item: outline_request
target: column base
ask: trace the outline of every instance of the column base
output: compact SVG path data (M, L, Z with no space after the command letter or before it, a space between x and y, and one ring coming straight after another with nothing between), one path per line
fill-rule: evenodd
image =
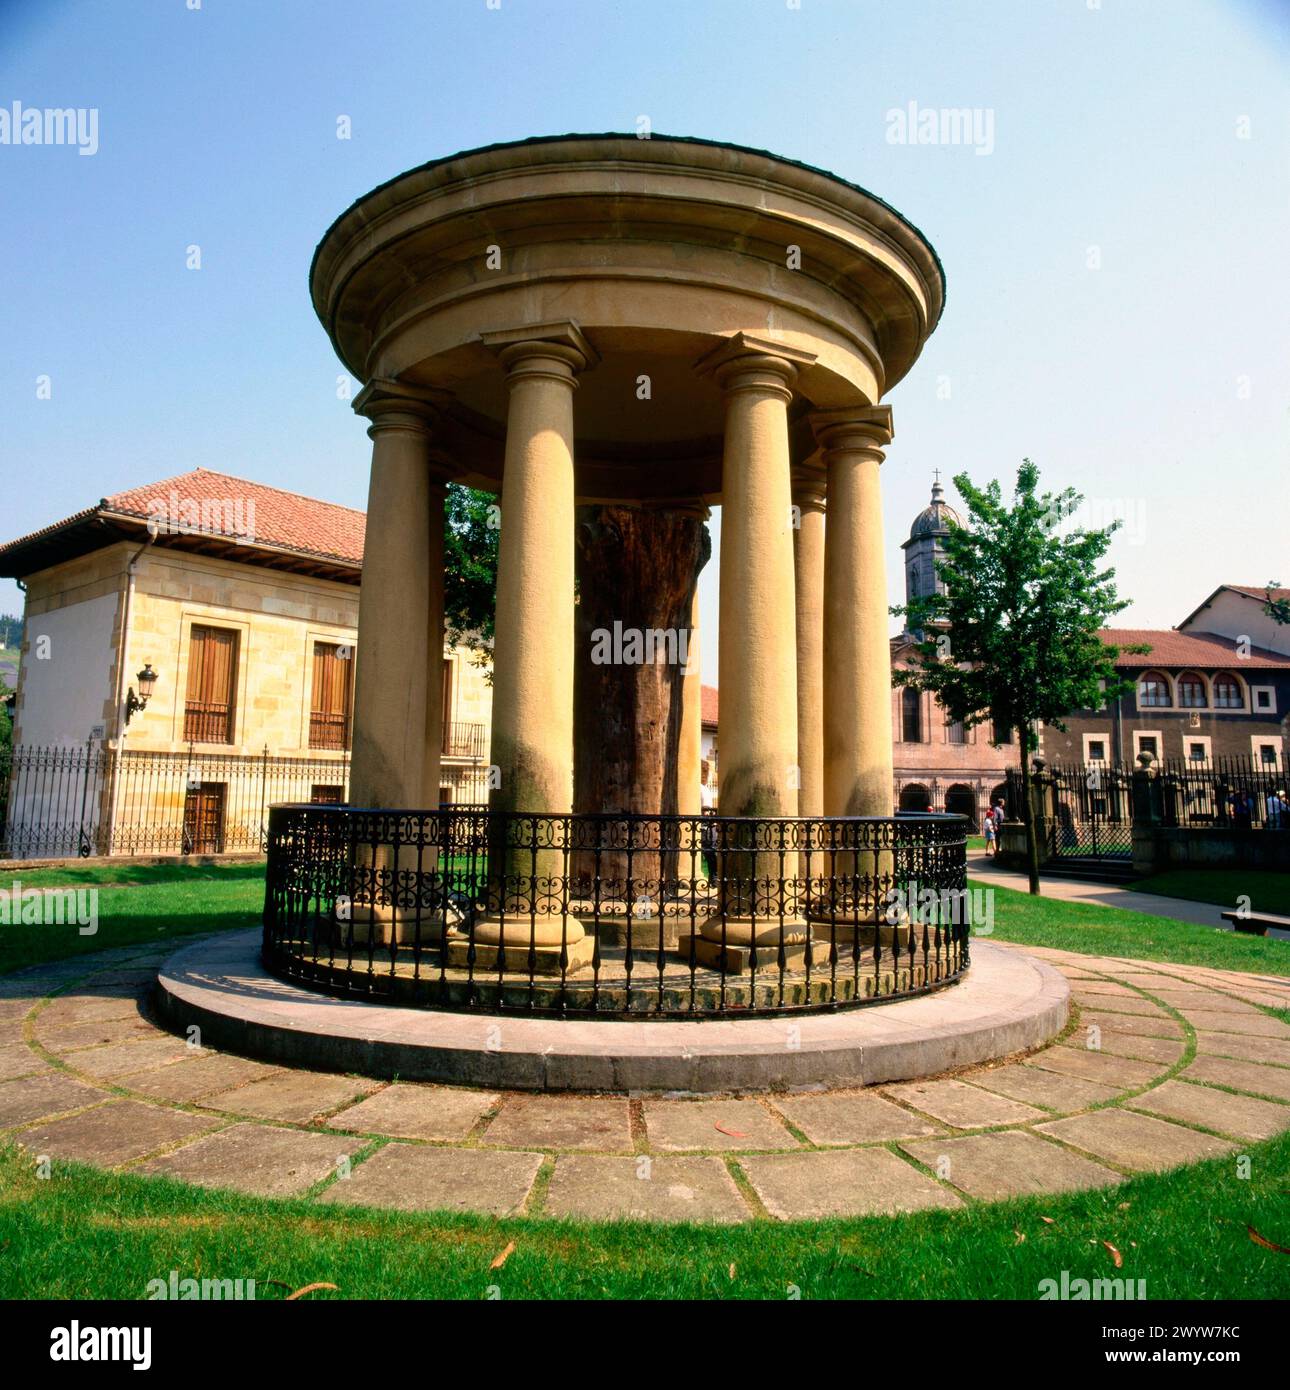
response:
M748 974L752 968L753 947L751 943L740 944L728 939L725 947L718 941L711 941L696 933L684 932L678 940L677 953L683 963L719 970L727 974ZM804 972L809 964L817 967L826 954L813 942L800 938L783 946L785 973ZM757 974L779 971L779 945L775 943L758 943L756 948Z
M875 924L871 916L840 916L826 920L811 920L812 938L818 942L836 941L839 952L848 948L872 949L876 941L881 946L908 949L912 935L909 923L888 924L884 923Z
M560 943L551 944L537 943L530 947L528 941L517 939L516 924L507 922L510 944L480 941L476 935L473 951L473 970L481 973L502 971L527 976L531 968L535 975L558 976L562 973ZM595 952L595 941L582 933L581 924L569 918L571 928L576 926L580 934L576 939L571 935L563 949L566 960L563 973L572 974L591 967ZM450 930L447 943L447 965L451 968L470 969L471 939L469 935Z
M419 938L422 948L434 948L441 944L446 926L450 934L462 919L460 913L450 909L446 916L442 913L424 914L420 919L410 918L387 907L374 908L359 907L351 919L334 918L332 922L333 932L342 940L351 933L355 946L373 944L387 947L392 944L414 946Z

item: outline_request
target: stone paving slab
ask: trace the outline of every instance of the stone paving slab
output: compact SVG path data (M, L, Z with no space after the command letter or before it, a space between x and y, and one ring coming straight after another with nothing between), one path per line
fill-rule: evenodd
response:
M77 1050L66 1054L63 1059L71 1068L97 1078L111 1080L189 1057L193 1054L184 1040L165 1034L137 1041L113 1043L102 1046Z
M750 1213L723 1161L716 1157L621 1157L565 1154L557 1158L544 1209L546 1215L594 1220L635 1219L670 1222L685 1221L728 1223L748 1220Z
M28 1151L35 1154L47 1154L55 1159L84 1162L103 1167L114 1167L210 1130L218 1121L213 1117L203 1117L131 1100L114 1100L105 1105L22 1132L17 1136Z
M444 1210L481 1212L496 1216L510 1215L522 1209L544 1157L538 1152L434 1148L395 1142L387 1145L323 1191L316 1200L326 1203L376 1206L408 1211Z
M1081 1109L1109 1100L1120 1094L1121 1088L1020 1064L969 1074L966 1079L972 1084L1030 1105L1063 1112Z
M511 1097L484 1131L480 1143L519 1148L606 1150L630 1151L632 1146L628 1103L626 1099L612 1099L565 1097Z
M25 1025L22 1019L15 1019L9 1022L0 1022L0 1043L5 1045L22 1043L24 1039L24 1031Z
M1183 1040L1128 1036L1115 1031L1108 1031L1101 1034L1101 1051L1111 1055L1156 1063L1161 1068L1174 1064L1182 1057L1185 1047Z
M500 1094L463 1089L395 1083L331 1117L329 1124L332 1128L424 1140L451 1141L464 1139L482 1116L501 1102Z
M1131 1108L1247 1139L1266 1139L1290 1128L1290 1105L1235 1095L1206 1086L1171 1080L1127 1103Z
M1179 1165L1219 1156L1232 1150L1232 1144L1165 1121L1121 1109L1105 1109L1085 1115L1054 1121L1036 1127L1038 1132L1052 1135L1109 1163L1132 1170L1159 1171Z
M1172 989L1161 989L1154 992L1162 999L1185 1014L1193 1008L1202 1007L1205 1012L1222 1012L1249 1015L1252 1011L1247 1003L1241 1000L1229 998L1213 991L1181 991Z
M938 1127L925 1119L871 1092L854 1091L800 1096L790 1098L774 1097L773 1105L812 1143L818 1145L861 1144L938 1133Z
M1159 1064L1134 1060L1073 1046L1059 1045L1039 1052L1026 1059L1029 1065L1111 1085L1123 1089L1144 1085L1160 1074L1163 1069Z
M1109 1185L1123 1181L1121 1174L1026 1132L1006 1131L942 1140L903 1141L900 1147L947 1181L973 1197L985 1200L997 1200L1014 1196L1063 1191Z
M89 1105L107 1098L107 1092L75 1080L62 1072L50 1071L0 1084L0 1129L27 1123Z
M0 1044L0 1082L39 1072L48 1069L48 1064L29 1047L25 1043L17 1042Z
M352 1156L366 1141L335 1135L247 1123L237 1124L200 1138L171 1153L145 1162L134 1171L165 1176L200 1186L229 1188L260 1196L291 1196L300 1194L334 1172L341 1157Z
M1169 1019L1169 1015L1158 1005L1128 990L1124 996L1109 996L1102 994L1091 994L1072 988L1072 997L1081 1006L1081 1011L1120 1016L1138 1016L1144 1018Z
M84 1022L69 1022L65 1027L47 1028L38 1023L35 1036L45 1048L61 1056L65 1056L70 1065L75 1065L74 1050L101 1044L170 1037L149 1020L134 1010L129 1014L107 1019Z
M278 1074L279 1069L267 1064L228 1054L204 1052L154 1070L132 1075L129 1079L130 1089L148 1096L180 1103L189 1103L242 1084Z
M1072 981L1071 989L1072 997L1079 998L1086 996L1101 998L1116 998L1147 1003L1138 993L1129 987L1114 981L1104 980L1094 976L1083 976L1075 975L1069 977Z
M788 1129L756 1100L669 1101L647 1102L644 1107L645 1126L650 1148L665 1150L721 1150L794 1149L800 1146Z
M281 1070L274 1074L238 1087L206 1096L201 1102L203 1108L268 1119L306 1123L336 1110L377 1089L380 1083L372 1080L325 1073L290 1070Z
M131 1017L142 1017L138 990L125 994L113 994L107 997L95 996L89 998L73 995L59 997L41 1010L35 1022L38 1035L62 1033L73 1027Z
M1099 1027L1104 1033L1116 1033L1129 1036L1174 1039L1182 1039L1184 1035L1183 1027L1175 1020L1163 1013L1149 1018L1132 1014L1098 1012L1083 1009L1075 1036L1086 1035L1089 1027Z
M1197 1054L1224 1056L1231 1058L1290 1066L1290 1042L1256 1036L1233 1034L1221 1032L1201 1032L1196 1033Z
M901 1084L885 1088L887 1094L955 1128L968 1129L1015 1123L1044 1118L1044 1112L1030 1105L953 1079Z
M811 1220L961 1206L960 1198L883 1147L851 1150L837 1149L740 1158L739 1163L769 1214L782 1220Z
M1265 1014L1255 1013L1243 1015L1226 1012L1195 1009L1183 1011L1189 1022L1198 1030L1214 1031L1218 1030L1290 1041L1290 1027Z
M1180 1075L1184 1078L1210 1082L1237 1090L1279 1100L1290 1101L1290 1069L1256 1063L1198 1056Z

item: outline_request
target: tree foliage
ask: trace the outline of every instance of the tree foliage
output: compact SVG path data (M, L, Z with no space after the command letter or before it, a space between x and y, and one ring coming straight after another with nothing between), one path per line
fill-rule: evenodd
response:
M491 655L494 627L499 531L495 497L457 484L448 484L446 500L445 551L445 621L447 640L454 645L462 644L476 651L482 660Z
M1282 587L1278 581L1269 581L1266 587L1264 612L1279 625L1290 625L1290 600L1278 596L1278 592Z
M945 588L892 611L905 614L908 630L920 635L914 665L895 674L896 683L934 692L950 720L972 726L990 720L1015 734L1027 797L1030 782L1029 755L1037 746L1039 724L1065 729L1064 717L1073 710L1099 707L1132 687L1116 672L1115 659L1121 650L1146 651L1150 648L1107 646L1098 633L1128 603L1117 595L1113 571L1102 564L1118 521L1100 530L1064 526L1084 499L1072 489L1039 493L1039 468L1027 458L1018 468L1013 499L1005 501L998 481L980 489L962 472L953 480L967 508L968 523L951 527L936 571ZM1031 835L1032 891L1038 891L1037 853Z

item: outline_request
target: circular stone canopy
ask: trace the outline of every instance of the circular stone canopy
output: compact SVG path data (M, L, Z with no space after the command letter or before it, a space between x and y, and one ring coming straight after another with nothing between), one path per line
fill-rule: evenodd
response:
M428 163L382 185L353 204L327 231L316 251L310 277L314 307L346 368L361 381L392 380L428 391L443 412L436 443L458 478L491 491L501 482L508 395L496 345L519 336L547 337L575 325L595 353L574 402L579 500L720 500L723 406L720 386L701 361L736 333L785 352L799 369L790 417L794 460L804 462L816 449L806 418L811 410L875 404L909 370L939 320L945 279L934 250L918 230L873 194L824 172L760 151L705 140L606 134L551 137L491 146Z

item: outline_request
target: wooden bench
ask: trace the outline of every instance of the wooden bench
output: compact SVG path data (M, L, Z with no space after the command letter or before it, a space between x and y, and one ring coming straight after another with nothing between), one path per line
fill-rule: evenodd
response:
M1222 919L1231 922L1237 932L1266 936L1270 927L1290 930L1290 917L1267 913L1251 911L1247 913L1231 910L1221 912Z

